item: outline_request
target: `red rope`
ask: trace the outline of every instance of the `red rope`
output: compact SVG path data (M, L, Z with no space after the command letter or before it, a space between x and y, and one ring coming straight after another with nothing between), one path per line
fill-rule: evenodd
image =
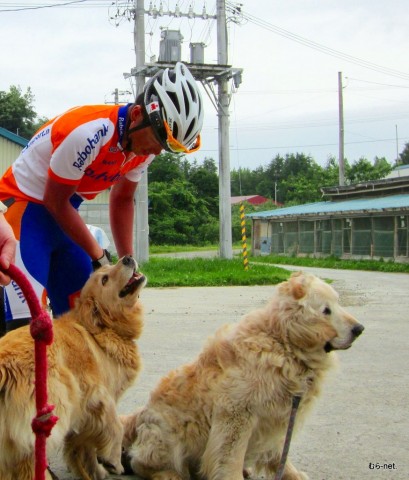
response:
M45 310L41 308L40 303L30 283L25 275L19 268L12 264L6 272L20 287L24 295L30 310L32 319L30 323L30 332L35 342L35 391L36 407L37 413L32 422L32 429L36 436L35 447L35 475L34 480L45 480L45 472L47 467L46 448L46 439L50 434L53 427L59 418L51 414L55 406L46 404L48 400L47 387L47 357L46 352L47 346L53 342L53 327L51 318Z

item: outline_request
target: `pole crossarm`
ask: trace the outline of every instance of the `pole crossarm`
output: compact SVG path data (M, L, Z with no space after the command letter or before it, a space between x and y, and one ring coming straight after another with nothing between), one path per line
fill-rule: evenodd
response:
M237 78L242 75L243 69L239 68L235 68L230 65L200 64L195 64L184 62L183 63L188 67L195 79L200 81L205 80L209 82L216 82L221 79L228 80ZM153 77L159 70L167 68L173 68L176 62L156 62L154 63L148 63L144 66L139 68L135 67L131 69L130 74L124 73L125 77L134 76Z

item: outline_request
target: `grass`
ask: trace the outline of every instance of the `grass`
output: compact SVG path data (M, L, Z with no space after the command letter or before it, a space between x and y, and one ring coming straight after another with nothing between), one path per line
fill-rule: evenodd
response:
M148 279L148 287L164 287L225 286L268 285L273 285L281 282L289 278L290 272L282 268L261 264L255 265L251 265L247 272L244 268L242 260L237 258L229 260L217 258L209 259L199 258L191 259L151 257L149 261L143 265L141 269Z
M244 270L242 258L238 255L231 260L216 258L183 258L155 257L154 254L165 253L217 250L218 246L206 246L202 247L192 246L157 246L150 248L150 257L149 262L145 263L141 269L148 277L148 287L186 287L268 285L274 285L287 279L291 272L285 269L285 264L303 267L309 267L357 270L363 270L376 272L409 273L409 264L404 264L379 260L341 260L335 257L322 258L271 256L249 257L250 264L248 270ZM235 245L235 249L240 248L239 244ZM278 265L283 265L281 269Z
M206 245L202 246L188 245L150 245L149 250L150 254L154 254L173 253L182 252L203 251L217 251L219 247L216 245Z
M372 271L377 272L402 273L409 273L409 264L397 263L392 261L374 260L342 260L336 257L316 258L303 257L305 258L295 257L269 256L261 256L259 257L251 257L251 262L257 263L261 263L285 265L285 264L294 265L302 267L311 267L356 270Z

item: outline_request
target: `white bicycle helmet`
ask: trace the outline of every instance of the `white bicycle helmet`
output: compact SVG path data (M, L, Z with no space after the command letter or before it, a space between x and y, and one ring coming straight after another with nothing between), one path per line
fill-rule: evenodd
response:
M178 62L173 69L167 68L158 72L146 84L144 90L144 105L156 137L166 151L190 153L200 148L200 133L203 123L203 101L194 77L185 65Z

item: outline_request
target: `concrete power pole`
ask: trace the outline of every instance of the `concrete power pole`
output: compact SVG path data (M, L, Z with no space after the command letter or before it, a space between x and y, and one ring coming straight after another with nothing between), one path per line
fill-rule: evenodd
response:
M339 110L339 185L341 186L345 185L345 176L344 153L344 128L343 105L343 99L342 72L338 72L338 88Z
M139 182L135 197L135 224L136 228L135 241L135 255L138 262L143 263L149 261L149 233L148 210L148 174L146 169ZM134 39L136 62L135 74L136 84L136 95L140 94L143 90L145 79L144 73L145 69L145 40L144 17L145 13L144 6L144 0L135 0L134 33Z
M231 209L231 192L230 169L229 134L229 105L228 82L226 76L220 76L217 81L218 85L218 124L219 146L219 204L220 236L220 257L228 259L232 258L232 232ZM217 0L217 33L218 65L227 65L228 61L227 56L227 34L225 4L225 0Z

